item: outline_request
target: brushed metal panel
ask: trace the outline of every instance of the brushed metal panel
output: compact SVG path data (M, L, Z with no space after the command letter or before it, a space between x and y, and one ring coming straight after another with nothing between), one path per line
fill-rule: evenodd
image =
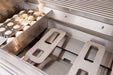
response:
M113 0L42 0L46 5L47 6L55 9L59 9L59 10L67 12L81 16L92 19L103 22L110 24L113 24Z
M18 57L11 55L3 50L1 48L0 51L0 67L3 66L1 67L5 67L5 71L7 69L11 69L8 71L13 71L10 73L14 73L9 75L32 75L30 74L35 75L49 75L47 74L35 67L34 67L30 64L20 60ZM3 74L6 75L8 74ZM0 71L1 73L1 69Z
M14 40L9 43L4 47L2 48L5 50L14 54L16 54L22 49L27 46L30 42L44 31L44 29L46 29L48 25L47 24L48 21L46 17L48 15L45 16L33 25L21 34L14 39Z
M88 42L86 42L79 55L73 65L68 74L69 75L76 75L78 70L80 69L84 70L88 72L88 75L97 75L98 70L100 65L105 51L105 47L97 43L90 41ZM98 49L98 51L93 62L89 62L84 59L84 57L88 54L86 53L90 50L88 49L92 46L96 46ZM94 68L91 68L92 67Z

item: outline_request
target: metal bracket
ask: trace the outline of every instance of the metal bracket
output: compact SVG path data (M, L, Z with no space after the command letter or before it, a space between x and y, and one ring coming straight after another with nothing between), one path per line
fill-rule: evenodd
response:
M43 62L50 54L51 52L52 54L52 52L59 42L63 39L66 34L66 32L64 32L64 31L53 28L49 30L41 39L41 40L38 41L26 54L24 60L30 59L32 61L39 64ZM51 44L47 43L46 42L49 37L54 33L56 32L60 34L56 37L56 38ZM36 55L34 56L33 54L38 50L40 50L40 52Z
M80 53L72 67L68 74L69 75L76 75L80 69L81 69L87 72L88 74L89 75L97 75L98 70L100 65L105 51L105 47L101 45L91 41L90 41L86 43L82 49ZM95 58L93 62L90 62L84 59L89 50L91 46L94 46L98 48L98 52L96 53Z

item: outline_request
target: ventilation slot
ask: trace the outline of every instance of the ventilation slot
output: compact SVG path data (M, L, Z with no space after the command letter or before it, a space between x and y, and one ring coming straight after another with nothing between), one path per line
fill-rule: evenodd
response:
M43 51L39 49L37 49L33 54L34 56L39 57L43 54Z
M68 63L70 63L72 62L68 59L65 58L62 60Z
M91 62L94 62L95 57L98 51L98 48L94 46L91 46L89 49L89 50L85 57L85 60L87 60Z
M88 75L88 72L85 71L81 69L79 69L76 75Z
M56 40L59 35L59 33L57 32L56 32L52 33L52 34L45 42L49 44L51 44Z

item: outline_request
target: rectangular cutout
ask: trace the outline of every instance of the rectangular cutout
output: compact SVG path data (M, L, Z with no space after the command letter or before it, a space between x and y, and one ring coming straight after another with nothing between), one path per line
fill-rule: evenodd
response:
M88 75L88 72L84 71L86 70L79 69L76 75Z
M68 59L65 58L62 60L68 63L70 63L72 62Z
M59 33L57 32L55 32L51 34L45 42L49 44L52 44L56 39L59 35Z
M85 60L87 60L91 62L94 62L95 57L98 51L98 48L94 46L91 46L88 51L85 57Z
M34 56L39 57L42 55L43 51L39 49L37 49L33 54Z

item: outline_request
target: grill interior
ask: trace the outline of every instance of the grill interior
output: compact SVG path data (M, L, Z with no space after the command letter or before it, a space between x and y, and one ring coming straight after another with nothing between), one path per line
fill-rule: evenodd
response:
M47 0L42 0L45 4L44 12L43 16L30 26L30 24L26 25L30 27L27 29L21 29L17 31L21 32L19 36L16 37L16 35L5 37L1 35L0 34L2 41L0 41L0 46L2 49L10 54L12 54L20 59L28 64L29 64L43 71L49 75L92 75L92 70L95 69L95 74L100 75L112 75L111 72L112 70L113 60L112 45L113 41L112 36L111 34L107 34L107 32L101 31L103 28L104 31L104 27L103 25L100 31L100 26L96 26L94 27L98 27L97 32L93 26L92 28L94 29L89 29L87 25L86 26L84 25L85 28L82 27L82 25L78 26L73 22L75 21L73 17L77 17L75 18L82 22L84 22L79 18L80 19L76 18L79 16L88 19L86 20L84 21L91 22L95 22L95 24L101 24L101 22L105 22L109 24L112 24L112 18L113 11L112 5L113 0L106 0L102 1L98 0L95 1L93 0ZM5 20L9 18L13 18L16 15L21 14L22 10L27 11L30 9L38 11L37 6L37 2L36 0L30 1L32 0L13 0L9 1L0 0L2 2L0 3L1 7L0 10L4 10L0 12L0 16L2 16L1 20L0 20L2 23L2 25ZM94 66L92 68L90 73L88 69L92 63L93 64L96 66ZM83 63L86 62L85 64L90 64L83 66L85 65L79 63L79 61L83 61ZM95 19L99 21L91 21L89 19ZM82 67L77 70L79 71L75 71L78 66ZM105 21L109 19L109 23ZM8 42L8 39L12 39L12 40ZM105 37L101 36L103 33ZM97 61L96 65L95 65L95 61ZM32 14L27 13L30 15ZM76 11L77 13L74 12ZM11 38L14 37L13 39ZM105 54L104 52L105 49ZM96 68L94 67L97 66Z

